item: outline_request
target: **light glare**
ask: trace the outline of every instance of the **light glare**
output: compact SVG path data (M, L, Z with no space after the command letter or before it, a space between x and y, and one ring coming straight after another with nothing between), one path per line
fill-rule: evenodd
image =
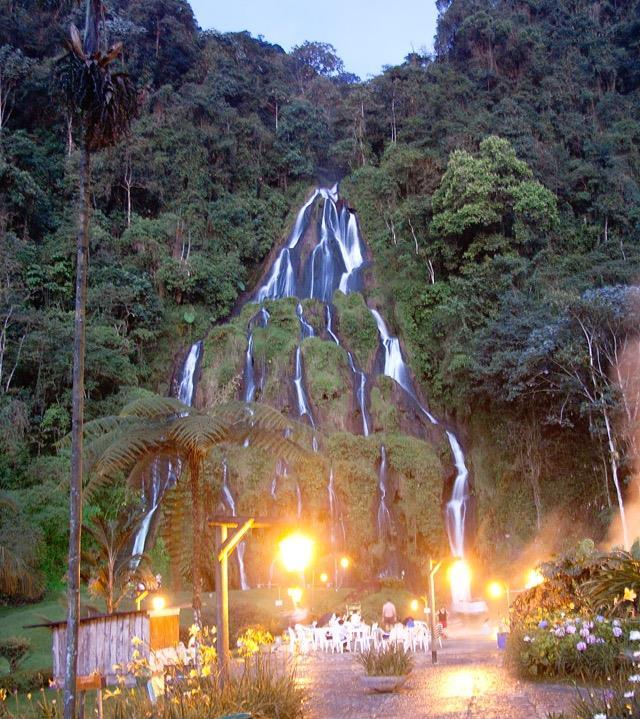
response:
M457 559L450 567L448 573L450 584L455 588L469 587L471 580L471 571L467 562L462 559Z
M310 538L298 532L296 532L282 539L279 544L280 556L282 562L286 570L290 572L302 572L308 567L312 560L313 555L314 543Z
M544 578L540 571L536 569L532 569L526 574L525 588L530 589L543 583L544 582Z
M162 596L159 595L152 598L152 603L153 608L155 611L159 611L165 608L166 604L166 599Z

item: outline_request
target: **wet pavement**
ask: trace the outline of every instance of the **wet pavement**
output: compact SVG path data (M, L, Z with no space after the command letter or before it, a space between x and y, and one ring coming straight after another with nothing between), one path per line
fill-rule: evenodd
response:
M317 653L297 657L299 681L310 692L305 713L305 719L504 719L545 719L550 712L569 711L576 694L571 687L518 681L503 666L503 653L497 650L495 640L477 636L457 636L446 641L442 650L438 650L438 665L432 665L430 653L416 652L414 669L404 687L398 693L382 694L367 692L359 681L363 671L352 654L337 655Z

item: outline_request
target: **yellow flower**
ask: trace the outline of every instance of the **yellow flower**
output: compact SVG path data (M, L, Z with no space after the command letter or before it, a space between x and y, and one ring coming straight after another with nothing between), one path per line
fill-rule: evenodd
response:
M30 702L32 697L32 696L30 692L28 693L27 694L27 698Z
M625 587L623 599L623 601L630 601L632 602L636 600L637 596L636 592L632 589Z
M189 634L192 638L193 637L197 635L199 631L198 625L194 623L190 626L189 630Z
M134 646L138 646L143 644L143 640L140 638L136 636L134 636L131 641L131 642Z
M5 701L7 696L7 690L4 688L0 688L0 701Z

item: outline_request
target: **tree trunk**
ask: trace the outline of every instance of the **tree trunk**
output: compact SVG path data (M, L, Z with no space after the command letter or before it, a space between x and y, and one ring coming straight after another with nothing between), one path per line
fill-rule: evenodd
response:
M627 523L624 505L618 472L617 453L615 445L611 426L606 408L603 408L603 415L607 432L607 436L609 449L609 455L613 481L616 491L619 507L623 535L624 549L629 550L630 548Z
M190 464L190 481L192 500L193 533L192 546L192 573L193 585L192 604L194 612L194 621L198 628L202 628L201 576L201 566L202 524L202 509L200 479L200 472L202 464L199 458L194 460Z
M80 562L82 511L84 379L85 339L85 327L89 242L90 182L91 165L89 152L84 142L81 148L79 174L79 223L77 239L76 290L74 334L72 405L72 432L70 494L69 498L70 518L68 567L66 653L64 706L64 719L75 719L76 709L76 680L78 656L78 640L80 605Z

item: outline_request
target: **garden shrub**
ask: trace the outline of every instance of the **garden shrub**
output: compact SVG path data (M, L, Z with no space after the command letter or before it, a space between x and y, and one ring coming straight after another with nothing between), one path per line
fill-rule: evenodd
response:
M0 676L0 689L6 690L10 694L17 692L23 693L36 691L42 688L47 688L52 677L52 670L45 668L39 669L25 669L16 671L9 674Z
M405 649L394 644L390 644L381 650L371 649L358 655L357 659L359 663L364 669L367 676L402 676L410 673L413 668L413 657Z
M539 620L536 625L533 621L519 624L512 630L507 643L507 661L516 672L524 678L553 679L564 678L585 681L602 681L624 670L628 663L623 654L626 639L633 624L616 619L610 620L601 615L591 617L560 614Z
M4 658L8 663L10 672L13 673L17 671L21 663L29 653L31 646L31 642L27 638L14 636L0 639L0 657Z

